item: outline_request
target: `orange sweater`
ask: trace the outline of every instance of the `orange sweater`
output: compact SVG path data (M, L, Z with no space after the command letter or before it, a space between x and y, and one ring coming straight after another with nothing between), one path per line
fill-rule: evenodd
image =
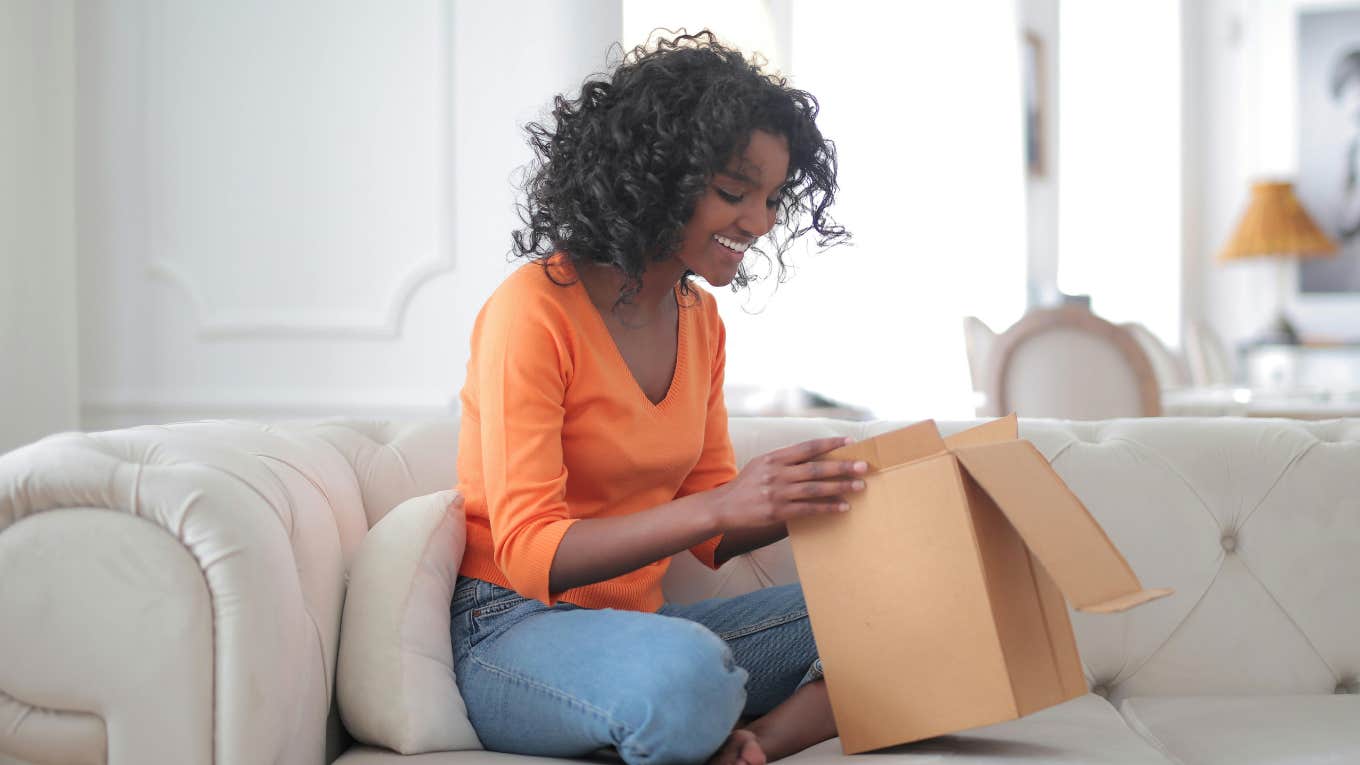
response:
M568 261L555 255L553 276L570 286L555 285L537 262L519 267L490 297L474 323L462 408L457 465L459 491L464 495L468 537L460 573L512 589L551 605L559 600L586 607L656 611L663 603L660 582L669 565L669 558L612 579L558 593L549 593L549 570L563 535L578 519L630 514L729 482L737 473L722 394L725 334L712 296L695 288L699 295L679 296L678 354L671 386L661 404L653 405L633 378L603 320ZM711 568L720 536L691 547L690 552Z

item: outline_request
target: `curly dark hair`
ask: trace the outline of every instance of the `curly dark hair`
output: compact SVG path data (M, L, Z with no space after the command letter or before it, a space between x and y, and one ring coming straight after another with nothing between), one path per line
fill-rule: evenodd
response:
M560 95L553 100L552 120L526 125L535 159L524 171L524 201L517 206L523 228L513 233L513 256L542 261L561 250L573 261L613 265L626 275L620 303L636 295L648 264L670 257L680 248L683 230L714 173L745 150L753 129L784 136L789 150L789 178L780 191L775 227L770 236L780 282L786 277L785 254L794 240L814 230L823 249L848 240L850 234L827 213L837 189L835 147L817 128L818 102L811 94L789 87L785 78L764 72L759 57L749 62L740 52L720 43L709 29L690 35L679 29L650 48L640 45L623 56L611 73L589 77L574 100ZM755 279L743 264L732 284L735 291ZM769 255L754 245L751 250L769 261ZM692 272L684 273L685 290Z

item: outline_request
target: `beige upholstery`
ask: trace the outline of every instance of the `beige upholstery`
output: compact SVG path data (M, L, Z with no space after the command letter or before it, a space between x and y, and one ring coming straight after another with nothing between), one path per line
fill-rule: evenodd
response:
M1282 696L1137 698L1125 702L1120 708L1129 724L1155 746L1175 757L1177 762L1210 765L1272 765L1276 763L1360 763L1360 698L1353 695Z
M453 486L457 422L398 423L347 421L266 426L237 422L204 422L91 434L63 434L0 457L0 754L27 762L188 763L324 763L342 752L331 705L345 571L370 523L404 500ZM965 765L1019 761L1062 763L1347 762L1323 754L1355 752L1352 701L1360 671L1360 485L1360 420L1305 423L1281 420L1147 418L1096 422L1022 421L1021 434L1036 444L1123 551L1144 584L1176 588L1176 595L1119 616L1072 615L1092 694L1032 717L876 755L909 765L944 760ZM710 571L679 555L664 584L676 601L740 592L797 577L785 542ZM740 460L817 435L870 436L902 423L788 419L734 419L731 433ZM411 757L413 763L475 763L524 758L469 750ZM345 763L403 762L401 755L355 749ZM790 762L841 759L834 742L796 756ZM944 423L947 434L970 423Z
M1108 703L1096 696L1090 695L1023 719L870 754L845 757L836 740L819 744L787 760L800 765L853 765L885 761L907 765L1014 765L1018 763L1043 765L1170 765L1166 759L1129 727ZM452 752L408 758L369 748L355 748L341 759L338 765L527 765L550 765L563 760L532 759L490 752Z
M1121 417L1154 416L1160 415L1160 392L1151 360L1128 331L1099 318L1079 306L1032 311L998 337L988 358L983 414L995 416L1015 412L1024 417L1094 420Z

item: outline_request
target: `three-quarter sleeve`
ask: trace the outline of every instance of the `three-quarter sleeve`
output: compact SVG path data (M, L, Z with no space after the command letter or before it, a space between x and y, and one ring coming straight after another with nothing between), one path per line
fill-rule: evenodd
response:
M710 321L714 322L715 345L712 360L704 436L704 446L699 460L684 480L677 494L677 498L710 490L728 483L738 474L734 452L728 431L728 416L723 395L725 359L725 327L713 306L709 306ZM723 535L718 535L689 548L690 552L701 562L710 568L718 568L714 557Z
M545 311L526 312L508 301L491 301L475 327L480 418L483 480L495 562L518 593L554 606L558 593L549 592L549 573L561 539L576 519L570 517L566 496L567 475L562 448L565 391L571 374L571 355L562 336L544 322Z

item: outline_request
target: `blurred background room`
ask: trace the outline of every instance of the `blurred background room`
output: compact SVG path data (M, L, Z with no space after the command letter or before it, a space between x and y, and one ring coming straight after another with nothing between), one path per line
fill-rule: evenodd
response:
M820 98L820 128L838 144L841 188L833 214L854 233L853 245L824 252L799 245L788 281L759 280L748 293L719 295L728 331L727 401L733 414L958 419L999 412L1077 419L1151 415L1360 416L1360 0L988 0L913 2L554 0L285 0L0 0L0 389L0 453L53 432L221 417L267 420L325 416L434 417L455 415L473 318L487 296L518 263L508 260L518 170L531 158L521 127L657 28L710 28Z

